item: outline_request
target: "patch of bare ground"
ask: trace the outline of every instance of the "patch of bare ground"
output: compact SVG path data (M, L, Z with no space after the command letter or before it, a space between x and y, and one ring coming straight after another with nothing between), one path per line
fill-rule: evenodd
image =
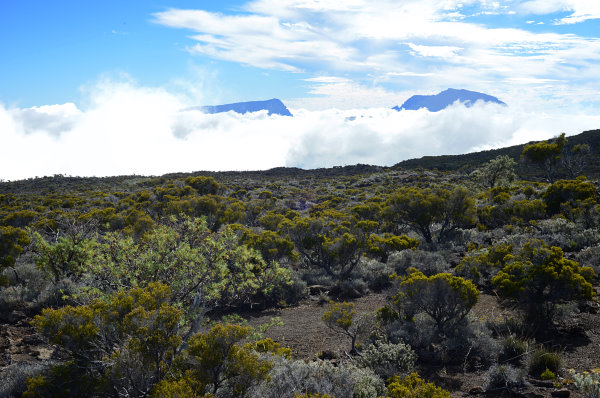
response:
M324 350L331 351L340 356L345 356L344 352L350 350L350 339L346 336L340 334L327 327L321 319L322 315L327 309L327 302L320 302L316 296L302 302L296 306L266 311L248 317L249 325L255 327L267 323L274 317L279 317L283 324L282 326L274 326L268 329L264 336L269 337L292 350L293 357L299 359L315 359L316 355ZM370 313L374 312L386 304L386 293L378 293L369 295L353 300L357 314Z
M44 341L29 324L28 320L24 317L13 325L4 324L0 324L0 373L4 367L19 362L36 362L50 359L54 350L48 345Z
M274 317L279 317L284 325L270 327L264 335L292 349L293 358L310 360L315 359L317 354L323 351L332 351L342 359L347 358L345 352L349 351L350 342L348 338L328 328L321 320L322 314L327 310L327 306L314 297L304 301L296 306L265 311L255 314L246 315L250 325L254 327L267 323ZM567 326L571 329L570 333L556 336L551 345L562 351L564 369L573 369L581 371L600 366L600 314L583 311L570 319ZM486 382L486 370L472 371L464 371L461 366L452 368L441 367L433 365L418 369L422 376L451 391L452 397L461 397L474 396ZM481 294L478 303L473 309L473 316L481 320L499 321L518 316L510 307L502 306L497 296L489 294ZM540 397L549 397L558 389L550 382L543 383L531 379L534 384L523 391L509 393L487 394L487 396L511 396L535 398ZM374 312L387 303L388 293L384 292L363 297L352 301L358 314ZM570 392L570 397L578 397L582 396L571 386L567 386ZM569 377L565 374L560 376Z

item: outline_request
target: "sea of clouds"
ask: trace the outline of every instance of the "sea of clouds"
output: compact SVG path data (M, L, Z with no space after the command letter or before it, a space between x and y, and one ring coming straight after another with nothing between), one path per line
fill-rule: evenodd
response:
M290 109L294 117L267 115L266 111L242 115L234 113L208 114L187 108L196 105L189 98L161 88L142 87L130 82L103 81L89 90L83 106L72 103L23 108L0 104L0 141L3 150L0 159L0 179L11 180L58 174L78 176L143 175L159 175L171 172L242 170L259 170L282 166L313 168L358 164L391 165L403 160L428 155L456 154L550 138L564 131L569 135L600 127L600 114L593 112L578 114L554 111L523 111L493 104L478 103L469 109L458 103L440 112L432 113L425 110L399 112L386 108L343 110L332 109L320 110Z

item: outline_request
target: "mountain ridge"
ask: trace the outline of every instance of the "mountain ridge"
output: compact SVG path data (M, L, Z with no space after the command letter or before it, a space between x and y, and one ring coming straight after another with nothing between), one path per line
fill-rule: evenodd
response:
M206 113L213 114L231 111L242 114L267 110L269 115L275 114L285 116L293 116L286 106L284 105L282 101L276 98L262 101L250 101L219 105L202 106L191 108L192 109L200 110Z
M487 94L463 89L457 89L449 88L435 95L413 95L403 103L400 107L396 106L391 108L398 111L403 110L417 110L423 108L425 108L431 112L437 112L444 109L457 101L461 102L467 107L473 106L477 101L481 101L495 103L506 106L506 104L495 97Z

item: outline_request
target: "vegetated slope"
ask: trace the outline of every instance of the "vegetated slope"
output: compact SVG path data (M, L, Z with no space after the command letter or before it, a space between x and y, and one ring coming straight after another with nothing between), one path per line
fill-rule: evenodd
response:
M362 164L357 165L341 166L326 168L311 169L307 170L293 167L279 167L267 170L249 171L229 171L225 172L205 171L200 171L173 173L166 174L162 176L143 176L133 175L102 177L81 177L67 176L59 174L52 176L30 178L25 180L10 181L0 182L0 194L32 193L37 194L47 194L59 191L80 192L86 192L90 190L105 190L109 191L116 190L128 192L154 187L163 184L166 180L199 176L213 177L219 180L271 180L279 178L333 178L347 176L360 176L379 172L389 168Z
M49 177L39 177L7 182L0 181L0 193L49 193L57 190L80 191L87 191L91 189L118 189L124 191L132 191L151 187L163 183L166 179L182 178L197 176L209 176L219 179L268 179L289 177L302 178L332 178L344 176L357 176L370 174L392 169L406 169L410 170L419 168L431 170L448 171L462 170L468 172L501 155L506 155L518 162L526 144L512 146L496 149L457 155L426 156L402 161L389 168L378 166L362 164L313 169L308 170L294 167L279 167L267 170L257 171L232 171L224 172L202 171L171 173L159 177L153 176L141 176L137 175L104 177L75 177L60 175ZM600 176L600 129L586 131L568 138L567 151L576 145L587 144L591 148L589 160L582 173L590 178ZM520 174L525 177L537 177L530 171L520 169Z
M549 183L512 180L512 163L507 177L492 182L462 172L396 169L362 165L313 170L285 168L251 172L178 173L157 177L128 176L103 178L49 177L0 184L0 345L0 396L18 396L26 376L39 376L30 391L46 397L54 386L85 387L85 380L98 380L96 390L86 396L107 396L107 386L134 394L141 379L147 395L156 386L176 387L183 373L195 378L204 393L211 387L197 372L214 366L194 366L209 360L222 336L230 334L235 344L246 335L242 317L262 333L260 325L273 324L263 335L291 348L294 359L274 359L269 378L246 370L258 368L256 348L244 346L241 379L254 378L253 384L263 386L250 397L278 396L273 389L327 393L333 396L383 396L385 391L361 395L351 393L359 377L383 387L389 375L415 371L459 397L482 390L525 396L548 396L555 384L540 380L543 371L531 366L535 355L563 357L563 365L552 369L563 377L570 366L580 372L596 366L600 347L598 302L588 301L599 287L586 265L600 271L600 210L597 181L578 180ZM243 324L197 329L195 321L203 315L195 306L199 299L207 303L209 319L217 322L224 313L237 315L222 321ZM292 387L289 380L302 373L326 382L331 390L309 391L308 383ZM229 392L236 384L211 385L216 397L243 396ZM360 325L366 326L356 348L362 355L353 355L350 338ZM84 330L82 347L67 346L76 330ZM92 306L78 305L98 294L107 299ZM71 317L79 313L86 327L72 328ZM48 341L62 347L63 368ZM545 287L547 270L562 277ZM544 318L532 317L542 308L557 310ZM147 346L156 347L161 363L145 352ZM198 330L200 337L189 339L189 352L180 343ZM332 362L303 362L318 354ZM32 325L29 321L44 308L51 308ZM393 353L392 368L378 364ZM523 296L505 288L513 285L526 290ZM161 344L136 344L156 336ZM260 350L278 348L263 340ZM328 300L353 301L336 307ZM54 332L59 320L65 320L60 334ZM534 290L544 293L535 301L529 293ZM525 372L537 385L527 386ZM126 371L136 377L113 377ZM72 362L90 356L94 361ZM364 370L353 367L365 360ZM556 309L567 301L574 306ZM545 354L543 348L562 352ZM283 325L271 320L280 315ZM85 378L71 377L63 369ZM106 352L94 351L101 343ZM558 316L578 306L578 311ZM328 322L339 315L341 322Z
M441 171L451 171L465 169L475 168L500 155L506 155L518 162L521 154L526 144L522 144L513 146L458 155L427 156L401 161L392 167L396 168L413 169L417 168L432 169L437 169ZM600 175L600 155L598 151L600 147L600 130L589 130L573 136L568 137L567 151L575 145L587 144L591 147L590 158L588 164L584 170L584 174L589 177Z
M478 92L461 89L456 89L450 88L435 95L414 95L404 102L401 108L397 106L391 109L399 110L417 110L422 108L426 108L431 112L436 112L444 109L457 101L461 102L467 107L471 107L478 101L489 102L504 105L506 104L493 96Z

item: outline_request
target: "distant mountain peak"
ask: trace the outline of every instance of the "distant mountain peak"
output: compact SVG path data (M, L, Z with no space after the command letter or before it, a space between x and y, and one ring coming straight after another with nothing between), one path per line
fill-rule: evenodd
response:
M242 114L250 112L257 112L263 110L267 110L269 115L275 114L285 116L292 116L287 107L283 104L281 100L275 98L264 101L255 101L235 103L220 105L206 106L196 107L191 109L197 109L210 114L220 113L232 111Z
M404 102L403 106L391 108L398 111L403 110L417 110L422 108L426 108L431 112L436 112L446 108L455 102L458 101L462 103L467 107L473 106L478 100L495 103L502 105L507 105L494 96L469 90L449 88L435 95L414 95Z

